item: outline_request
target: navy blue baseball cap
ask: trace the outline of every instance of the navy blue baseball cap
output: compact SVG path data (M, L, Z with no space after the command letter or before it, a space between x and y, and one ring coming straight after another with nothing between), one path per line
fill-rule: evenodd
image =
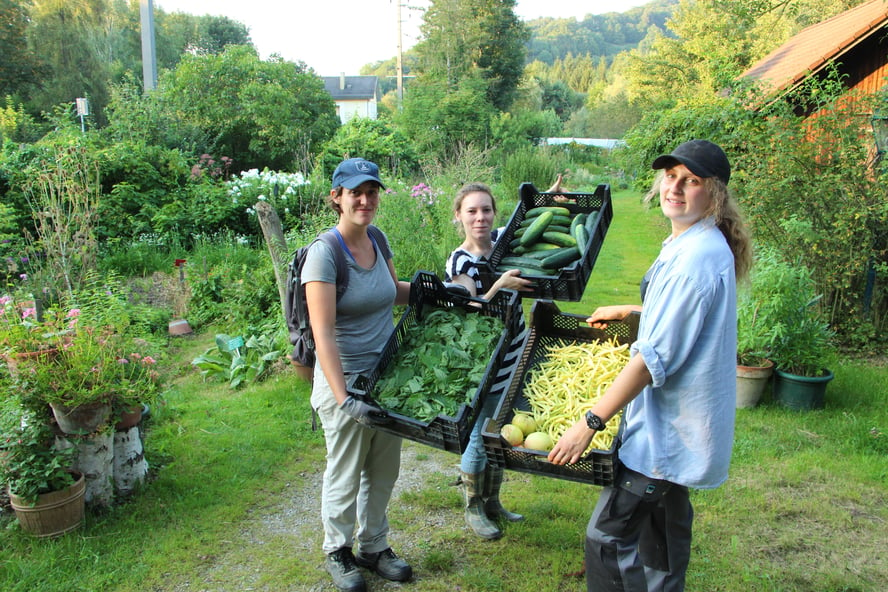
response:
M678 163L685 165L691 172L702 178L715 177L721 179L727 186L731 172L731 168L727 157L722 149L717 145L707 140L695 139L681 144L673 150L671 154L658 156L652 163L652 169L663 169L671 167Z
M354 189L366 181L375 181L382 189L386 189L379 177L379 168L375 163L361 158L351 158L340 163L334 171L332 179L332 184L334 188L342 186L347 189Z

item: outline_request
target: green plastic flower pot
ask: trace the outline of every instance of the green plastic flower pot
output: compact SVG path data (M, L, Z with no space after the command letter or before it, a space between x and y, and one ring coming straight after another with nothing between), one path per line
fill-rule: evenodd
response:
M786 407L800 411L824 408L825 402L825 394L827 385L834 377L832 372L825 369L821 376L811 377L791 374L778 369L774 371L773 394L774 400Z

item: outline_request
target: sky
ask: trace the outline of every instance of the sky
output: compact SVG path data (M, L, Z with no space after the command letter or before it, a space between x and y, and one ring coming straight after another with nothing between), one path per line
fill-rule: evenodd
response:
M226 16L245 25L262 59L277 53L287 60L304 62L320 76L357 75L364 64L393 58L398 52L397 0L153 0L154 7L163 9L166 13L183 12L199 16L207 14ZM515 12L524 21L540 17L581 18L588 14L624 11L645 4L650 0L518 0ZM428 6L430 0L401 0L401 26L402 50L406 51L418 41L422 14L420 9Z

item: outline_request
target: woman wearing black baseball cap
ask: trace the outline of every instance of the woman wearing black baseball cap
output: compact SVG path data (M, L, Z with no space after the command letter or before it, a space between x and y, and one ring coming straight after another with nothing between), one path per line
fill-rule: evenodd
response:
M587 590L598 592L637 590L682 591L690 555L693 513L688 488L718 488L727 478L733 439L736 395L736 280L747 275L751 262L750 239L738 208L727 187L732 169L723 149L707 140L692 140L653 160L652 168L660 171L646 199L657 197L672 231L641 283L642 307L632 305L600 307L586 320L595 327L638 310L641 314L637 340L631 346L632 358L597 404L567 431L548 456L554 464L576 463L605 422L623 408L625 421L619 456L621 463L613 486L604 488L587 527L585 557Z

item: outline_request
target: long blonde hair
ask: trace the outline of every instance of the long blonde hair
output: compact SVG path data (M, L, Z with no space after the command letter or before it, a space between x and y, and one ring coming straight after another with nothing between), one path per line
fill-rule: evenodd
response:
M752 265L753 255L751 236L738 204L732 192L722 180L717 177L703 178L703 187L709 194L711 198L711 205L705 215L714 217L717 226L725 238L734 258L735 275L738 282L744 281L748 276ZM665 175L665 170L660 170L656 176L651 188L645 196L644 201L648 204L659 198L660 186Z

